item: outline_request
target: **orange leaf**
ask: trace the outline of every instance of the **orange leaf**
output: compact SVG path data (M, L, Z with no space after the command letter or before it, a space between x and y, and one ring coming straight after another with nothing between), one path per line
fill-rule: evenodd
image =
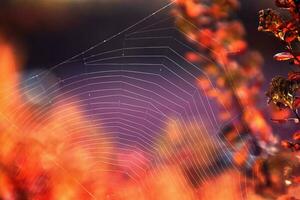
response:
M200 60L199 55L195 54L197 53L192 52L188 52L188 54L187 52L185 56L188 61L192 62L196 62Z
M293 140L300 140L300 130L296 131L293 135Z
M292 143L286 140L282 140L284 141L281 141L281 146L284 148L288 148L286 149L291 148L292 148L293 144L292 146Z

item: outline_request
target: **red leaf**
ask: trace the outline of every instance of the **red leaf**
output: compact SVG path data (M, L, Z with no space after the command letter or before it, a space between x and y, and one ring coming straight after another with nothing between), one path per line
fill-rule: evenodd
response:
M293 182L299 184L300 182L300 176L295 177L293 178ZM293 199L298 200L296 198Z
M296 81L300 80L300 72L290 72L288 75L288 79L291 80L295 80Z
M294 101L293 105L293 109L294 108L296 109L300 107L300 98L296 98Z
M272 119L273 122L280 123L285 123L289 120L285 119Z
M299 123L299 119L297 118L288 118L286 119L271 119L273 122L280 123L293 122L298 124Z
M300 144L298 143L297 142L294 146L294 150L297 151L299 151L300 149ZM299 176L299 178L300 178L300 177ZM299 180L300 182L300 179Z
M278 61L285 61L293 59L294 57L291 53L287 52L282 52L280 53L276 53L278 54L274 55L274 59Z

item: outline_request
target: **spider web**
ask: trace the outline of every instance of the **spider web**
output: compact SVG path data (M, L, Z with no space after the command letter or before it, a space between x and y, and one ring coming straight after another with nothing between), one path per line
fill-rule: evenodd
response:
M196 83L199 76L206 74L200 67L188 61L184 56L185 52L190 51L197 52L197 48L187 41L185 33L177 29L170 14L174 1L165 6L124 30L55 66L46 71L29 73L18 86L27 100L21 105L10 112L19 112L20 108L26 106L30 103L37 103L39 107L35 109L35 120L41 123L48 120L49 116L48 111L53 103L64 105L79 105L81 114L89 121L88 127L79 125L69 128L68 134L72 134L78 131L87 131L86 136L79 138L70 145L70 151L76 149L79 144L88 149L92 149L100 143L103 147L101 155L96 151L93 156L99 163L106 162L113 166L110 171L126 174L129 178L138 183L147 170L143 164L146 160L150 169L170 163L182 163L187 181L195 185L206 182L212 177L216 177L223 171L230 167L237 170L231 160L231 151L227 148L228 144L218 136L222 125L218 119L216 106L205 93L197 88ZM169 132L170 122L180 134L181 139L179 143L166 139ZM180 150L185 147L192 147L201 152L189 157L179 154ZM72 114L63 117L69 121L76 120ZM25 120L22 122L35 129L35 124ZM114 152L106 151L105 147L112 145ZM58 112L53 115L60 119L64 112ZM100 133L94 132L90 133L89 129L98 130L105 130ZM240 179L241 191L246 180ZM131 152L142 152L133 155L134 159L129 156ZM201 54L202 58L214 63L213 61ZM245 195L243 190L240 199L244 199ZM128 163L135 167L127 167ZM19 113L21 119L24 113Z

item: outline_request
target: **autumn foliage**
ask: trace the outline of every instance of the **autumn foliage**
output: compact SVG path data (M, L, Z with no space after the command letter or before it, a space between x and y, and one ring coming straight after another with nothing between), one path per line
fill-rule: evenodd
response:
M274 59L281 62L286 61L295 66L300 67L299 54L297 46L300 40L299 33L299 22L300 18L299 11L300 6L299 1L293 0L276 0L275 2L278 8L283 9L288 11L288 17L284 17L277 11L270 9L261 10L259 13L259 25L258 30L271 33L284 43L285 51L274 55ZM287 77L278 76L273 78L267 93L269 99L269 103L276 105L280 109L292 110L293 115L288 118L281 120L273 120L279 122L290 122L298 124L300 119L298 113L298 109L300 105L300 100L298 95L299 89L300 73L296 70L290 72ZM294 135L291 142L286 140L281 142L283 147L296 151L300 150L299 143L298 130Z
M186 52L186 59L196 64L205 72L194 81L204 94L217 103L219 110L218 120L222 126L219 135L213 135L195 121L187 123L177 119L166 121L165 132L155 142L155 158L149 158L147 154L141 150L120 150L109 137L105 137L105 129L93 127L82 111L81 107L70 98L65 99L63 95L59 101L40 107L25 101L21 88L20 67L22 63L14 45L8 40L0 39L0 200L28 199L45 200L50 199L67 200L71 199L144 200L158 200L162 199L181 200L238 200L242 199L257 200L275 199L282 200L295 200L299 197L300 169L299 158L285 149L281 149L280 145L297 152L299 148L300 134L298 130L290 140L279 142L265 116L265 110L259 106L262 85L264 78L262 74L263 57L260 53L251 49L245 39L246 32L241 22L231 16L239 7L239 2L235 0L214 0L210 1L194 0L177 0L173 13L177 26L187 39L197 47L196 51ZM280 8L288 9L290 18L284 20L276 11L269 9L259 12L259 30L271 33L285 44L286 50L273 56L277 61L287 61L300 67L300 54L294 46L299 42L299 2L290 0L279 0L275 2ZM298 112L300 101L297 94L300 87L300 72L290 72L287 77L275 77L270 85L267 95L273 107L272 117L273 121L285 123L289 122L300 123Z
M251 172L255 177L258 188L256 192L274 198L280 196L277 192L284 191L284 185L297 184L297 181L290 181L290 177L283 175L271 181L272 173L276 176L283 172L285 157L289 157L278 147L278 141L266 119L265 111L259 106L262 83L264 78L261 70L263 59L261 54L251 49L245 40L245 30L241 22L231 16L239 6L239 0L215 0L209 1L179 0L176 12L177 25L186 35L187 40L199 47L196 52L188 52L185 57L191 62L198 64L199 68L204 69L205 73L197 79L198 86L209 97L218 103L220 110L219 118L221 123L226 123L238 115L238 119L226 126L220 135L225 135L225 140L231 145L242 145L235 142L235 137L240 137L245 133L257 142L260 153L255 154L256 159L251 166ZM290 10L291 19L285 20L275 11L268 9L259 12L259 31L271 32L276 37L286 43L287 51L274 55L275 60L288 61L299 65L300 54L293 49L293 43L299 40L298 30L299 16L299 2L290 0L275 1L279 7ZM273 79L270 89L267 93L270 102L274 103L270 114L275 122L284 122L292 121L299 124L298 108L300 104L296 94L298 90L300 77L299 72L291 72L287 78L277 77ZM239 167L243 167L245 162L249 162L249 154L253 156L248 150L256 147L251 140L243 143L241 148L235 149L233 158L233 162ZM297 142L283 141L283 146L296 150L300 149ZM264 171L263 166L273 165L272 162L276 162L277 171ZM282 177L286 178L286 183L279 181ZM292 111L297 117L289 117ZM298 140L297 132L293 138ZM280 109L286 106L290 109ZM273 184L266 184L269 180ZM295 197L287 197L292 199Z

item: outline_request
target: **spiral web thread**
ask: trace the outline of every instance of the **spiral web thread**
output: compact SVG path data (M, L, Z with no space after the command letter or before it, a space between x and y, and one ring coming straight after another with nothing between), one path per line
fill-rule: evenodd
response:
M100 163L107 163L112 166L108 171L125 174L132 180L138 183L142 177L149 169L144 167L142 163L147 162L150 169L169 164L182 164L184 169L193 169L186 171L185 178L187 182L196 183L205 183L229 167L236 169L231 162L231 156L225 141L219 138L218 133L222 125L218 120L216 105L209 99L205 93L197 88L196 84L197 78L206 73L199 67L185 59L184 52L198 50L185 39L186 34L177 29L170 14L174 2L172 2L125 30L101 42L65 61L51 68L46 72L35 74L23 80L18 86L22 93L31 95L30 99L42 99L43 103L35 109L35 120L40 124L48 120L49 116L48 110L54 102L61 105L77 105L80 109L76 111L83 115L89 123L79 124L69 128L67 134L71 135L79 131L87 131L86 136L79 138L69 145L69 151L73 151L79 145L84 148L91 149L99 145L103 147L93 152L92 159L97 160L94 170L88 173L96 173L101 169L96 166ZM37 125L21 112L22 108L28 106L28 102L25 102L9 112L16 112L27 126L35 131ZM179 148L174 141L167 139L169 122L174 122L175 129L181 134ZM78 113L69 113L64 116L64 110L57 112L51 116L71 122ZM178 152L181 147L192 147L196 156L186 157ZM141 154L135 154L134 160L127 160L127 152L141 152ZM52 81L48 81L54 73L57 78ZM245 180L239 180L242 189ZM201 54L202 58L214 62ZM244 199L245 195L241 193L240 199ZM110 145L114 148L113 152L109 150ZM130 163L131 167L127 167L125 163ZM170 175L170 181L176 181ZM57 163L63 171L64 167ZM104 130L99 133L94 130ZM53 134L62 134L56 133L54 128ZM158 172L154 170L149 173Z

